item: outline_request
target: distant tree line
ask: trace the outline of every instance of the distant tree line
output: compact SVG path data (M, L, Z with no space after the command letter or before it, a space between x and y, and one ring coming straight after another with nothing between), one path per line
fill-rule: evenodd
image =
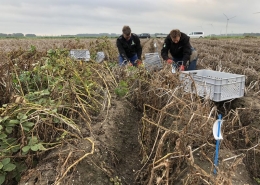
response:
M101 37L105 36L110 37L118 37L119 35L120 34L113 33L109 34L111 33L100 33L96 34L94 33L90 34L86 33L84 34L68 35L54 36L57 37ZM8 37L12 38L15 37L13 38L20 37L37 37L36 34L28 34L18 33L14 33L10 34L0 33L0 37ZM39 36L42 37L44 36Z
M244 33L243 36L260 36L260 33Z
M120 34L113 33L109 34L111 33L97 33L99 34L93 33L86 33L82 34L70 35L61 35L61 37L105 37L103 36L110 37L118 37L119 35Z
M36 37L36 35L34 34L25 34L25 35L22 33L14 33L10 34L0 33L0 37Z

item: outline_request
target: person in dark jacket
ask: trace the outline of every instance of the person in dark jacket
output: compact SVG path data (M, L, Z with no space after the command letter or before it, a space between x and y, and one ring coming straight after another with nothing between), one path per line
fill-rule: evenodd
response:
M180 30L176 29L170 31L170 33L165 39L161 53L162 58L169 64L176 64L180 66L183 62L184 67L185 65L185 70L196 70L197 56L197 51L191 46L190 41L190 37L188 36L184 33L180 32ZM169 50L172 57L171 59L168 55L168 52Z
M129 62L134 66L137 66L141 64L142 63L141 56L142 52L142 48L140 44L140 40L136 34L132 33L131 32L131 28L128 26L124 26L122 30L122 35L117 38L117 40L116 44L118 48L119 54L119 65L126 65L128 61Z

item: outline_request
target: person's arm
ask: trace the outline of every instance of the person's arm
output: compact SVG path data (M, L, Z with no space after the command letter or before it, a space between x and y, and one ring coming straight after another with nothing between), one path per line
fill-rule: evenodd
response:
M191 53L191 48L190 41L189 37L186 37L184 41L184 45L183 48L184 46L183 51L183 62L185 66L190 57Z
M141 58L142 53L142 49L140 41L140 40L136 35L136 46L137 52L137 56L139 60L143 60Z
M164 60L165 60L169 59L168 52L170 48L170 44L171 45L169 38L168 40L168 37L166 37L161 51L161 55Z
M123 59L129 61L129 59L126 55L126 53L122 45L122 44L119 39L117 39L117 43L116 43L118 50L119 53Z

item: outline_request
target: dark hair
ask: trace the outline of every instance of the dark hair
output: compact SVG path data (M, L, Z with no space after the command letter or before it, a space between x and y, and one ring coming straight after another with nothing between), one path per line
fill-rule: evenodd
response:
M131 32L131 28L128 26L124 26L122 30L123 34L127 35L128 36L129 36Z
M172 38L180 37L181 35L181 33L179 29L173 29L175 30L171 30L170 35L171 39Z

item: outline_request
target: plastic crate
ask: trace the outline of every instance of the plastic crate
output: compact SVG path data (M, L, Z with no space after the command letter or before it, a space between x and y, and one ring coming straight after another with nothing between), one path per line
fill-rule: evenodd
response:
M158 53L146 53L145 56L144 65L145 69L149 71L153 71L155 69L162 69L163 67L160 57Z
M186 92L196 93L200 96L202 97L206 97L216 102L242 97L244 96L245 80L245 75L241 75L222 72L210 70L193 70L191 71L184 71L180 73L180 81L181 79L183 85Z
M96 62L99 63L103 61L105 57L105 56L104 52L97 52L96 58Z
M71 50L70 52L70 56L75 59L78 60L80 60L89 61L90 57L90 52L87 50Z

